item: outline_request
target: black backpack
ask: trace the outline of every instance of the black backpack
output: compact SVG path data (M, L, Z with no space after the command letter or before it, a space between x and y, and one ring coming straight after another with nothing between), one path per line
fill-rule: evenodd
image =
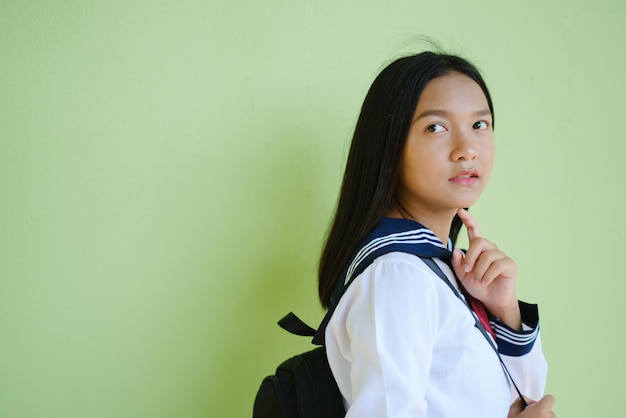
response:
M312 350L293 357L285 361L278 366L274 375L268 376L263 380L256 396L253 409L253 418L341 418L345 416L345 410L342 396L328 364L325 347L322 346ZM317 331L307 325L294 314L290 313L278 322L281 327L293 334L313 337Z

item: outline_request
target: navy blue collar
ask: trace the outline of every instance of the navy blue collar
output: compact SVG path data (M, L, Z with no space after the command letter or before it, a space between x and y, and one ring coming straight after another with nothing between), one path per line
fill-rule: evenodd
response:
M447 261L451 259L452 253L452 244L449 239L446 247L433 232L419 223L408 219L384 218L364 240L352 257L343 275L342 280L343 285L347 284L357 276L378 257L389 252L404 252L426 257L437 257Z
M354 279L360 274L377 258L387 253L394 252L402 252L424 257L439 258L450 264L453 246L450 240L445 246L432 231L415 221L406 219L388 218L383 218L370 234L365 238L354 253L337 284L331 305L314 338L312 343L320 345L324 343L324 336L326 327L341 297Z

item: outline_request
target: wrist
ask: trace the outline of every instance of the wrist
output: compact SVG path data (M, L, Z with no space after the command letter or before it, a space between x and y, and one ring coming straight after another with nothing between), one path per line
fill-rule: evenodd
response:
M518 302L514 301L516 302L506 306L500 307L492 307L486 306L487 311L498 320L514 330L522 330L521 314Z

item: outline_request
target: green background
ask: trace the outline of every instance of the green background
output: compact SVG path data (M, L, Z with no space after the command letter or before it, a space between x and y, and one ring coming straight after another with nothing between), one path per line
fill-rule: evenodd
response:
M548 391L557 397L556 413L561 417L622 416L626 342L622 325L625 271L623 246L626 230L624 207L626 2L566 0L326 1L279 0L253 1L0 1L0 418L55 417L249 417L259 381L286 357L309 348L308 340L283 333L274 322L291 309L314 326L324 314L316 299L315 269L320 247L334 206L351 135L365 91L383 65L399 55L428 48L422 37L435 37L447 50L468 56L482 69L495 99L498 158L489 187L474 210L484 234L519 262L519 298L540 303L544 349L550 365Z

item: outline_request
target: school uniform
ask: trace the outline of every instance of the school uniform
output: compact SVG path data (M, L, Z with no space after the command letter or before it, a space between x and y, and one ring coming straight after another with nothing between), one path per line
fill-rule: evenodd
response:
M374 417L379 418L506 418L510 405L517 397L492 346L493 337L486 338L476 325L476 318L468 308L450 265L452 245L444 246L432 232L413 220L384 218L353 256L338 287L335 300L316 337L324 341L330 366L344 399L348 418ZM523 394L535 400L541 399L545 388L547 365L542 352L537 307L520 302L523 331L512 330L496 318L490 318L497 347L509 372ZM460 297L416 255L433 258L452 286L459 291Z

